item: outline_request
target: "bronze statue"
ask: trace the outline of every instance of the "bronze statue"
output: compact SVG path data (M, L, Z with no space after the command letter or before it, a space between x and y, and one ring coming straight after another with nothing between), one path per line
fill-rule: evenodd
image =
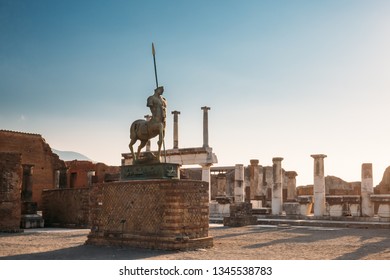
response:
M130 138L131 140L129 146L133 158L133 162L139 162L140 153L141 149L145 146L150 139L158 135L159 136L158 145L158 153L154 160L160 162L161 151L161 147L163 143L165 134L166 120L166 111L167 101L162 95L165 89L161 86L156 88L153 95L148 97L147 102L147 106L149 107L152 114L152 118L148 121L140 119L133 122L130 128ZM133 146L139 139L141 142L137 150L137 154L134 153Z

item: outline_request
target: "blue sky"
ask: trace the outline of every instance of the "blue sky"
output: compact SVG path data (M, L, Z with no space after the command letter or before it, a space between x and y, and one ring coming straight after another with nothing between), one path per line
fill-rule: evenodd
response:
M128 151L129 125L149 112L145 99L151 95L155 86L151 44L155 42L159 83L165 87L165 96L168 100L168 112L179 109L179 147L197 147L202 145L202 105L211 107L209 114L210 143L218 157L220 165L249 164L249 159L259 159L261 165L272 165L272 157L284 157L283 168L287 170L297 170L297 185L310 184L313 180L313 160L309 155L319 153L329 155L325 160L325 173L351 181L360 181L361 163L373 162L375 184L379 183L386 167L390 165L390 132L389 128L390 78L390 2L349 0L327 1L98 1L17 1L0 0L0 129L40 133L53 148L80 152L97 161L119 165L122 153ZM168 115L166 147L172 148L172 116Z

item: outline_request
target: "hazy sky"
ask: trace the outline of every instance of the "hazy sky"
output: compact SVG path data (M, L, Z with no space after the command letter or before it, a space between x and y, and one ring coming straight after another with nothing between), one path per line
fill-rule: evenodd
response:
M272 157L283 157L283 169L298 171L297 185L311 184L313 180L313 161L310 154L325 153L325 175L334 175L348 181L360 181L361 163L372 162L374 169L374 183L379 184L386 167L390 165L390 131L389 127L390 93L390 1L337 0L333 1L226 1L110 1L0 0L0 129L40 133L53 148L80 152L97 161L119 166L122 153L128 152L130 122L150 113L145 101L155 88L151 43L155 42L159 83L165 87L165 96L168 101L167 148L172 148L172 110L179 110L179 147L202 147L202 106L209 105L209 142L217 156L220 165L249 164L249 159L259 159L261 165L272 165Z

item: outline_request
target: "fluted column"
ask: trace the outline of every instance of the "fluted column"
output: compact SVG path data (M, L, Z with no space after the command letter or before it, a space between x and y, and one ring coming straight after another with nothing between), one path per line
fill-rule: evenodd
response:
M373 216L374 212L373 205L372 206L370 195L374 194L373 183L373 176L372 163L366 163L362 164L362 170L361 175L362 179L361 184L361 196L362 202L361 200L362 210L362 216L366 217L370 217Z
M245 175L244 172L244 166L241 164L236 164L235 167L234 187L234 199L236 203L240 202L244 202L245 191L244 180Z
M287 184L287 201L296 201L296 177L298 174L294 171L288 171L285 173L288 179Z
M200 108L203 110L203 146L204 148L208 148L209 147L208 138L208 110L212 109L211 108L206 106Z
M278 157L274 158L273 159L273 178L272 199L272 214L275 215L279 215L282 213L283 207L283 193L282 182L283 178L282 177L282 167L281 163L283 159L284 158Z
M209 201L211 201L211 164L203 164L201 165L202 169L202 181L208 182L209 186Z
M260 171L259 160L255 159L251 159L253 160L250 160L250 184L251 194L251 198L256 198L254 197L258 196L262 195L262 178L260 178Z
M177 149L179 148L178 131L178 115L181 113L178 111L173 111L171 112L174 116L174 120L173 123L174 127L173 132L173 149Z
M315 154L317 155L312 155L310 156L314 158L314 185L313 189L314 201L314 215L317 216L322 216L325 214L326 206L325 186L324 167L324 158L327 156L323 154Z

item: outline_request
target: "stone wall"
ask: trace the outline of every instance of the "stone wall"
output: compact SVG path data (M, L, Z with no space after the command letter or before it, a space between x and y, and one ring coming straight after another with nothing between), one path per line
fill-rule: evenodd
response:
M11 232L16 232L20 231L21 211L21 195L22 175L23 173L21 155L14 153L0 153L0 231Z
M89 188L80 188L78 189L64 189L44 190L42 194L43 218L44 218L46 226L74 227L89 228Z
M390 194L390 166L388 167L387 167L383 175L382 181L381 181L379 185L375 187L374 192L376 194Z
M208 184L200 181L186 180L151 180L147 181L138 181L116 182L92 185L90 196L90 213L92 230L88 237L87 244L104 245L127 245L133 247L139 247L157 249L187 249L202 248L212 246L212 238L208 236L209 220L208 193Z
M50 147L42 137L40 134L34 134L1 130L0 131L0 152L5 152L18 153L22 155L22 164L26 164L33 165L33 180L32 201L38 203L38 209L41 209L41 194L43 189L53 189L55 186L55 170L65 169L65 164L57 155L53 153Z
M325 179L325 191L327 195L360 195L361 193L361 182L347 182L337 177L333 176L326 176ZM313 185L309 185L305 186L301 186L297 187L297 194L298 196L307 195L313 195Z
M252 215L252 204L247 202L240 202L242 203L238 203L230 204L230 212L229 216L223 218L223 222L224 226L236 227L240 227L249 225L253 225L257 224L257 217Z

